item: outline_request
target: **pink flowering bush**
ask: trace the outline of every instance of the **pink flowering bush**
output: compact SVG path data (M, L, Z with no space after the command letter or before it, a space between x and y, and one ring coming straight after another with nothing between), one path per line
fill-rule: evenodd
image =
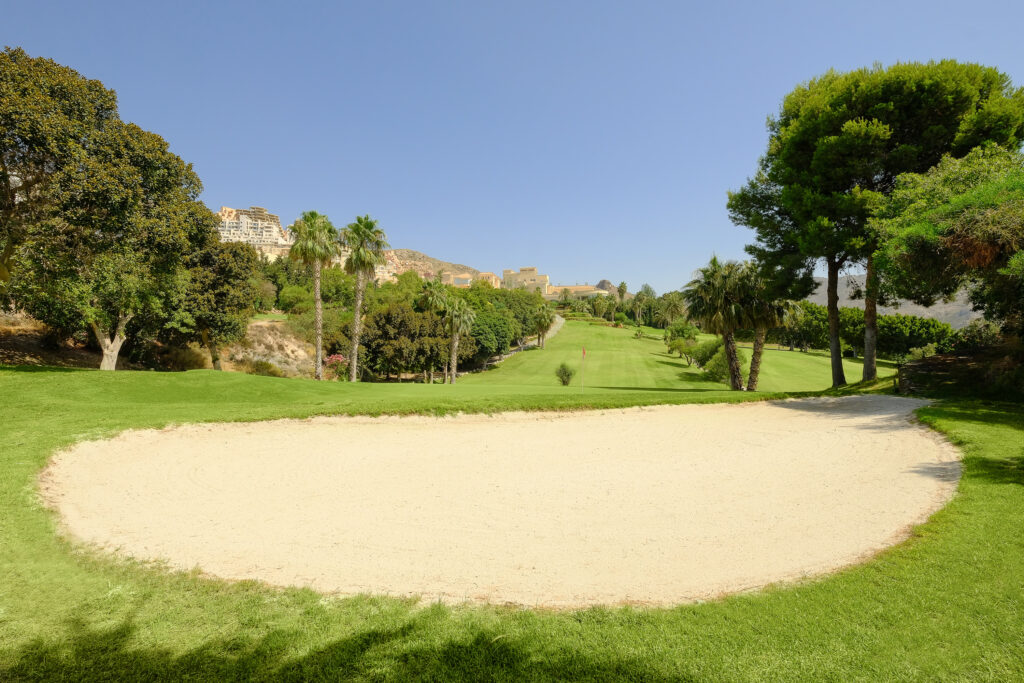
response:
M326 379L343 380L347 379L347 372L348 362L345 356L341 354L334 354L327 357L324 361L324 371Z

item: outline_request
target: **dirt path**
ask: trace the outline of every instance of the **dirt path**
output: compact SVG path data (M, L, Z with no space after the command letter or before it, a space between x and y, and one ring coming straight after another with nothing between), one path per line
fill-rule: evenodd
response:
M953 495L959 470L956 450L911 419L921 401L881 395L738 405L673 406L563 414L515 414L445 418L333 418L241 424L194 425L157 431L129 432L106 442L85 443L57 456L41 479L42 492L74 538L134 556L232 579L253 579L344 594L383 593L451 602L478 601L559 607L625 603L672 604L826 572L863 559L903 538Z

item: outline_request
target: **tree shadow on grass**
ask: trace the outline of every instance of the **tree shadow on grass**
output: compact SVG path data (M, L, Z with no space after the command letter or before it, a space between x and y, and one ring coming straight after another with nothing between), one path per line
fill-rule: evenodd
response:
M653 671L633 658L598 660L583 652L563 648L551 654L535 650L509 636L480 629L463 637L434 642L426 627L415 618L395 629L369 629L337 640L307 654L294 657L287 652L298 639L298 634L275 631L255 640L242 638L214 640L181 654L164 648L138 645L135 628L129 621L110 628L90 628L78 619L70 624L65 637L59 640L35 640L14 654L12 666L0 667L1 681L295 681L320 680L471 681L589 680L594 681L695 681L691 675Z
M0 363L0 372L35 373L43 374L58 373L69 373L89 371L93 368L38 365L7 365Z
M686 388L656 387L642 387L638 386L634 387L626 386L594 386L591 388L618 391L639 392L661 392L685 394L690 393L717 392L728 393L728 387L710 388Z

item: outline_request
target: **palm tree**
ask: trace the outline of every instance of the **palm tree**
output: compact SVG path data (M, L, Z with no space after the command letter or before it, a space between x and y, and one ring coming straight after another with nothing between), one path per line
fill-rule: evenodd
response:
M618 284L616 291L618 292L619 304L624 303L626 293L627 295L627 285L625 281L623 281Z
M447 306L449 295L447 286L442 283L440 272L435 279L426 281L423 287L423 291L421 297L421 304L425 310L437 313L443 313ZM434 366L432 360L429 371L429 382L433 385L434 377ZM448 373L448 365L446 360L444 371L445 380L447 383Z
M476 313L463 298L451 297L446 308L445 317L451 336L450 361L451 370L450 383L454 384L457 376L457 354L460 337L464 334L469 334L476 317Z
M676 291L665 293L658 301L657 319L666 328L677 319L685 315L686 311L686 306L681 293Z
M756 391L767 331L783 324L791 307L791 302L778 299L772 296L766 281L753 264L747 264L743 274L745 327L751 327L755 331L753 349L746 391Z
M708 265L698 270L695 277L682 292L691 319L700 323L704 331L722 336L729 368L730 385L733 390L743 390L742 375L735 340L735 331L743 327L746 319L743 303L743 264L735 261L720 262L715 255Z
M535 310L533 319L534 327L534 331L538 337L538 346L543 349L547 333L552 326L555 320L555 313L547 304L542 304Z
M340 245L349 252L344 264L345 271L356 276L354 315L352 326L351 351L349 365L349 379L353 382L358 381L357 357L362 324L361 315L364 294L367 283L374 273L374 268L384 262L384 252L389 246L384 232L377 227L377 222L367 215L357 217L355 222L349 224L340 232Z
M289 257L313 268L315 316L315 379L323 380L323 322L321 292L321 272L323 267L329 265L331 259L340 253L336 230L327 217L315 211L306 211L289 227L295 236L295 240L289 251Z

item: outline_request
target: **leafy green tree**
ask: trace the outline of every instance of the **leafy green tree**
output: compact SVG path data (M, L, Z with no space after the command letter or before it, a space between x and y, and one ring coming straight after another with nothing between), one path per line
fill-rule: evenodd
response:
M625 302L625 297L628 292L626 283L623 281L617 286L617 290L619 302L621 304Z
M927 305L951 296L967 285L972 302L985 312L986 317L1003 321L1009 330L1024 334L1024 155L990 146L976 149L962 159L948 157L927 173L901 175L889 201L879 212L875 224L885 239L878 259L896 295Z
M743 390L743 380L735 337L735 332L744 326L745 319L744 300L744 265L735 261L723 262L713 256L708 265L698 270L694 279L686 285L682 293L691 319L697 321L704 331L722 336L727 360L730 387L735 390Z
M337 231L326 216L315 211L306 211L289 227L295 238L289 252L289 258L309 266L313 272L313 295L315 315L315 358L314 375L317 380L323 380L323 314L321 290L321 270L330 263L332 259L340 254ZM354 356L350 363L355 364Z
M19 247L35 229L46 229L54 215L62 181L74 178L80 159L88 155L93 141L109 122L118 122L116 95L98 81L86 79L74 70L44 58L32 58L20 48L6 48L0 55L0 294L5 290L15 268L15 258Z
M278 304L281 310L288 313L304 314L314 307L314 298L311 291L301 286L295 285L287 285L280 292L278 296ZM313 342L315 346L316 335L314 333Z
M445 320L451 337L450 364L451 368L450 383L455 384L457 376L459 343L462 336L470 334L476 317L476 313L463 298L450 297L445 313Z
M946 60L924 64L907 63L840 73L832 71L799 86L785 98L778 116L769 119L769 144L757 174L742 191L730 195L729 208L734 221L757 230L757 243L751 251L759 260L792 268L806 273L808 261L824 259L828 270L828 305L834 386L845 384L840 347L837 281L841 269L856 263L866 264L864 380L876 377L875 362L877 304L880 294L874 256L880 242L868 223L870 214L894 188L897 175L908 172L924 172L948 153L960 157L987 140L1016 147L1024 137L1024 90L1013 88L1007 76L992 68Z
M102 350L101 370L114 370L122 347L129 335L153 334L164 328L186 329L192 323L182 302L187 290L186 258L217 239L214 215L197 199L202 185L190 166L169 152L165 140L133 125L110 119L88 142L86 153L62 173L60 198L53 204L54 217L29 232L16 254L19 266L10 285L18 305L47 324L83 326L92 331Z
M676 320L666 328L664 338L667 343L677 339L690 340L695 340L700 331L698 327L692 323L689 319L684 318Z
M603 318L608 306L607 296L603 295L597 295L590 297L588 301L593 313L593 315L599 318Z
M354 315L352 327L352 345L349 362L349 378L352 383L358 381L358 352L362 321L362 305L367 283L372 279L376 266L384 263L384 252L388 247L385 234L378 226L377 221L366 215L357 217L355 222L351 223L341 231L340 244L349 251L344 265L346 272L356 276Z
M188 258L189 280L185 303L201 342L209 351L214 369L221 370L220 347L245 338L249 316L259 295L257 287L258 254L251 245L238 242L213 242Z
M339 267L330 266L323 269L321 273L321 298L325 304L334 304L346 308L351 308L354 303L355 278Z
M476 353L471 360L478 365L482 365L490 358L507 353L511 346L515 332L515 323L508 311L491 308L478 311L472 327L470 336L476 345Z

